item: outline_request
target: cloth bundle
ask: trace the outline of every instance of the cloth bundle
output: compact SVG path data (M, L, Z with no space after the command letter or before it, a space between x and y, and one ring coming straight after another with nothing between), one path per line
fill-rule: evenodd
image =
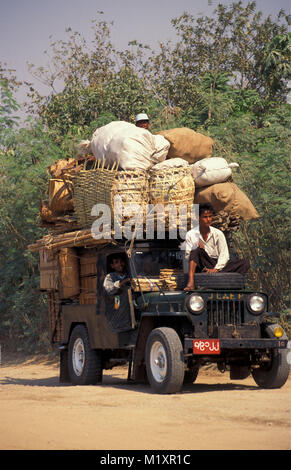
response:
M92 152L97 160L105 161L106 165L118 164L120 170L138 170L136 169L146 170L150 168L154 165L165 160L170 146L169 142L162 135L154 135L146 129L137 127L133 124L123 121L114 121L99 128L93 134L91 141L82 141L79 146L80 153Z
M224 182L232 175L232 168L239 167L238 163L232 163L228 164L224 158L218 157L211 157L199 161L192 165L192 173L195 181L195 185L198 187L206 186Z

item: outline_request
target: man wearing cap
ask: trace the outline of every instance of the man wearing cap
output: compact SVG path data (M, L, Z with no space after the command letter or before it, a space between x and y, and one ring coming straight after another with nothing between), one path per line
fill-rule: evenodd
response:
M149 122L149 118L147 114L143 113L140 113L136 115L136 126L141 128L148 129L150 124Z

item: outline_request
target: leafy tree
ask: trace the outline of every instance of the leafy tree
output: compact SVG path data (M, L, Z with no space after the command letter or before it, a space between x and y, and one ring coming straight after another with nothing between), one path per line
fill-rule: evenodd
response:
M286 92L286 83L291 77L291 33L275 36L265 48L265 57L262 66L262 74L266 81L266 88L268 91L270 97L284 91Z
M33 348L37 344L48 345L45 298L39 294L38 257L27 251L26 246L44 234L38 224L39 201L46 196L48 181L47 167L58 158L74 155L75 143L84 138L90 138L95 129L117 119L132 120L137 112L145 111L150 115L152 132L168 128L186 126L211 136L215 141L215 155L240 163L240 170L234 174L235 181L250 198L260 214L260 219L244 224L233 240L241 255L249 255L252 263L251 278L252 287L265 289L271 296L271 309L284 312L287 308L289 280L288 240L289 194L288 166L290 134L290 105L286 104L286 85L290 72L290 37L287 33L285 12L280 11L275 21L257 11L255 1L244 5L241 1L228 5L219 4L211 16L194 17L187 12L171 21L177 36L177 41L159 42L158 51L133 39L125 51L117 51L110 39L111 24L98 20L93 21L93 41L89 44L80 33L68 29L66 40L53 41L47 54L49 67L29 66L33 76L48 86L49 96L41 95L33 84L27 83L28 110L34 113L34 118L21 129L17 125L18 106L12 94L19 84L11 71L4 65L0 66L1 101L0 114L0 339L7 338L19 345Z
M8 81L4 79L0 79L0 100L1 98L0 105L0 134L3 143L5 129L6 130L13 127L17 122L19 118L15 115L12 114L17 111L18 111L19 107L14 99L9 87Z
M287 310L290 275L289 269L290 261L289 223L290 213L289 199L290 195L289 173L290 137L290 117L291 109L290 105L286 104L278 107L270 113L265 115L259 126L254 125L252 114L244 114L230 119L222 125L210 127L210 134L215 139L220 153L229 161L237 161L240 165L240 171L234 175L235 181L248 196L260 214L260 219L244 224L234 239L236 247L241 255L250 256L251 262L251 282L252 288L261 288L270 295L272 310L280 312Z
M43 231L38 225L38 214L41 198L47 191L48 181L47 166L54 162L58 156L62 156L60 150L50 137L50 133L45 131L42 125L33 123L28 128L18 129L10 116L18 107L10 92L5 86L2 90L4 97L5 106L0 108L0 120L6 124L0 128L1 143L0 152L0 312L0 336L2 344L7 344L16 349L22 347L33 349L41 342L47 345L47 315L44 297L39 294L39 286L38 257L28 252L27 245L43 235Z

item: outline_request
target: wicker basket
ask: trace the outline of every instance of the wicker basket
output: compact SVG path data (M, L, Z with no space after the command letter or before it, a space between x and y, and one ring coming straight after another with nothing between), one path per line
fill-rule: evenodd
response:
M139 204L144 209L148 201L148 180L146 171L118 171L114 169L100 168L92 170L86 170L82 171L77 175L73 177L74 191L74 203L75 213L79 226L83 228L90 228L97 217L91 216L92 207L96 204L105 204L109 206L113 215L114 201L114 197L118 195L121 199L123 205L128 204ZM123 221L129 219L125 215Z
M123 224L134 215L134 209L133 205L136 204L140 206L143 215L142 220L145 221L146 211L149 200L149 194L148 177L146 172L141 170L121 171L116 173L111 192L111 203L114 208L114 200L115 196L119 196L122 203L122 217L116 217L116 223L121 222Z
M116 172L116 171L104 168L98 168L91 170L83 170L77 175L72 178L74 187L74 207L75 213L78 223L81 228L90 228L97 217L91 216L92 207L96 204L107 204L111 209L111 190Z
M149 193L150 203L154 205L161 204L165 206L172 204L176 206L177 212L177 226L179 219L179 205L186 205L187 211L187 220L191 220L191 207L194 200L195 186L190 167L178 167L176 168L172 168L155 171L151 171L149 182ZM166 216L165 225L168 229L170 226L170 221L169 216ZM152 216L156 221L157 217L155 212Z
M194 181L192 176L190 167L178 167L176 168L172 168L155 171L151 171L149 183L149 189L150 203L155 204L159 203L166 204L172 203L176 205L185 204L190 205L193 203L195 188Z

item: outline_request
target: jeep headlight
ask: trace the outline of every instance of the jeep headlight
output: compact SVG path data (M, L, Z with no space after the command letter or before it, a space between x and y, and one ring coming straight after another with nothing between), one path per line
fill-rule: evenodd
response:
M266 305L266 301L264 297L262 295L258 294L253 294L248 297L248 302L247 300L249 310L254 314L261 314L265 309Z
M204 302L203 298L199 295L195 294L193 294L189 296L187 300L187 306L191 313L195 314L199 314L203 311L204 307Z

